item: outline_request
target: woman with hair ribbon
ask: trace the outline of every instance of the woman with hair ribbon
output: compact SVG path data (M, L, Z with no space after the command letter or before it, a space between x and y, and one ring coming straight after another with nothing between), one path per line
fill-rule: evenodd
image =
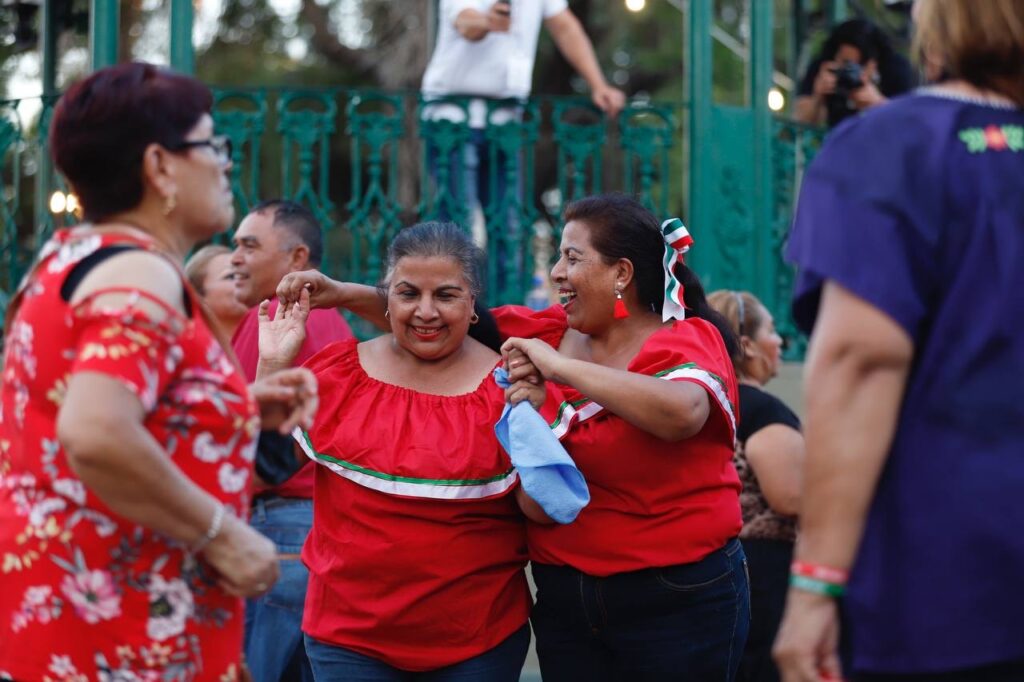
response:
M494 309L513 381L536 369L566 397L552 426L588 482L591 499L572 524L527 523L527 538L538 600L531 615L543 677L547 679L627 680L686 678L692 680L732 679L740 659L749 623L749 597L744 555L737 537L741 526L738 477L732 463L738 393L729 350L734 335L707 303L700 281L682 260L691 240L678 220L660 227L657 218L635 200L621 195L601 195L576 201L566 209L559 259L550 272L562 302L538 313L517 305ZM372 288L332 280L308 271L287 276L277 291L285 301L297 300L304 287L317 307L344 307L379 323L380 313Z

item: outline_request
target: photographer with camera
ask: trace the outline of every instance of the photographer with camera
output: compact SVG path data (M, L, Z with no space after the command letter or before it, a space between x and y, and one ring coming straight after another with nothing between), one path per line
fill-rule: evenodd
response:
M794 118L799 121L812 124L827 124L831 128L850 116L882 103L913 88L916 80L913 69L906 58L894 51L887 37L875 24L863 19L855 19L843 23L834 28L818 56L808 68L800 85Z

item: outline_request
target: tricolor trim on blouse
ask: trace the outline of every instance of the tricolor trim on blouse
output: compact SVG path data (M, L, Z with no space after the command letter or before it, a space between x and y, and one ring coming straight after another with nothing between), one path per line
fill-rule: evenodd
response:
M399 476L376 471L332 456L317 452L313 446L308 434L297 427L293 432L293 436L308 457L338 475L364 487L388 494L431 499L478 499L499 495L512 487L519 478L514 468L494 477L474 479L434 479Z
M728 397L725 380L715 374L702 369L694 362L683 364L657 372L652 376L667 380L688 379L700 384L713 396L727 416L731 432L736 436L736 420L734 407ZM574 423L581 422L600 413L604 407L587 398L571 402L565 401L559 407L557 416L550 426L555 435L560 439L565 435Z

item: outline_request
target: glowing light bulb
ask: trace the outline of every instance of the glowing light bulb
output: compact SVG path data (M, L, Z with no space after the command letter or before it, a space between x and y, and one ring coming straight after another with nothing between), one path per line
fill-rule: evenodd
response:
M630 11L635 12L639 12L645 9L646 4L646 0L625 0L626 8Z
M780 89L774 87L769 90L768 97L768 106L771 111L777 112L782 110L785 105L785 97Z
M67 206L67 198L61 190L56 190L51 196L49 200L49 210L55 214L63 213Z

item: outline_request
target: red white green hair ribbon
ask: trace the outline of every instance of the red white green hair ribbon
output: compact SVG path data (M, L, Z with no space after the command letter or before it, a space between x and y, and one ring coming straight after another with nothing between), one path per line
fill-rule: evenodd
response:
M681 320L685 319L684 287L675 274L675 265L684 261L683 257L693 244L693 240L684 224L677 218L670 218L662 223L662 232L665 243L664 267L665 273L665 295L662 314L663 320L676 319Z

